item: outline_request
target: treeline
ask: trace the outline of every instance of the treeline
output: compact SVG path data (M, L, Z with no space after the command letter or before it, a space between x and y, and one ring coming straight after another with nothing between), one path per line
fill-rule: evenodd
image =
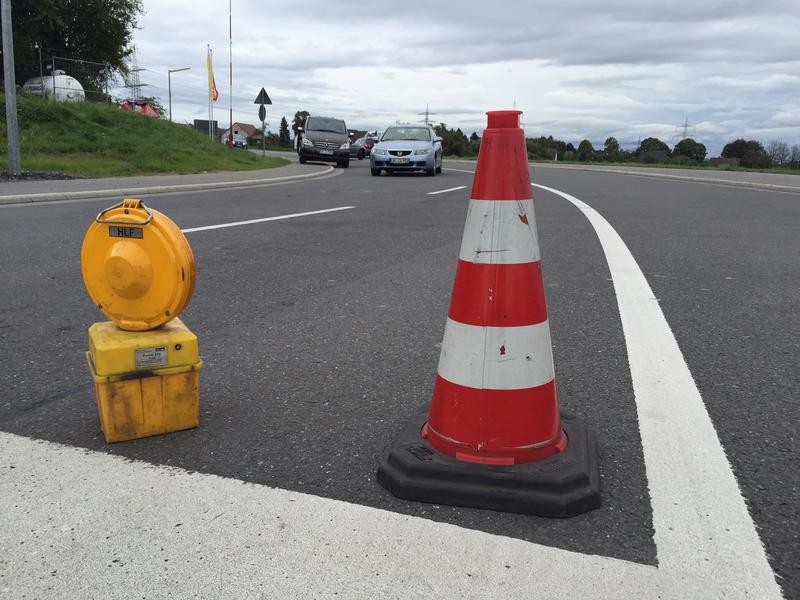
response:
M678 142L672 147L658 138L650 137L641 140L634 150L624 150L615 137L608 137L601 148L595 148L588 139L583 139L576 148L572 143L557 139L552 136L525 139L529 160L543 160L577 162L638 162L648 164L704 165L709 163L706 146L692 138L686 138ZM725 145L721 153L722 163L749 168L781 168L800 169L800 145L791 145L775 139L764 146L761 142L754 140L737 139ZM442 139L444 154L451 156L477 156L480 145L480 138L474 131L469 138L460 129L450 130L443 122L433 128Z

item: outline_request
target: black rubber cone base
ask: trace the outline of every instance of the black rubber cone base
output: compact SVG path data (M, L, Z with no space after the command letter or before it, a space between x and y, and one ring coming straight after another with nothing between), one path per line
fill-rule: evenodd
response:
M427 410L411 420L393 446L387 459L380 465L377 475L378 482L396 496L403 499L438 504L453 505L535 515L546 517L571 517L599 507L601 503L599 469L595 436L580 419L562 415L562 425L568 437L568 444L565 450L540 461L506 466L487 465L460 461L434 450L419 434L428 416Z

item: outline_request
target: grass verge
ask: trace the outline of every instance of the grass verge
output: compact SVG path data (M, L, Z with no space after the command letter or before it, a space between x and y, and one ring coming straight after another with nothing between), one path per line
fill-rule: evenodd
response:
M286 165L288 161L275 157L262 157L252 152L228 148L222 144L211 140L187 126L121 110L117 106L88 103L60 103L45 100L20 91L17 98L22 168L26 171L58 172L86 177L122 176L171 173L182 174L215 171L236 171L271 168ZM4 118L0 122L0 170L7 170L7 135ZM0 114L5 114L5 97L0 94Z

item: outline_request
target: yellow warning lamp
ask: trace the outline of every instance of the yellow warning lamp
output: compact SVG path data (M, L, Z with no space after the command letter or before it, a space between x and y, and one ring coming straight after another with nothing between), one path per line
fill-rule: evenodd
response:
M86 234L82 245L81 258L82 273L87 290L96 306L122 329L130 331L141 331L155 329L177 317L188 304L194 290L196 277L194 256L187 239L175 223L159 211L146 207L140 199L125 199L121 202L100 212Z

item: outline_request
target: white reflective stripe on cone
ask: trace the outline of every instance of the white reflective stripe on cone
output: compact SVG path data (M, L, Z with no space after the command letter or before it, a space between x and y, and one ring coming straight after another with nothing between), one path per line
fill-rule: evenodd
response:
M535 325L514 327L486 327L467 325L448 318L445 329L438 368L439 375L452 383L477 389L509 390L536 387L547 383L554 379L554 370L549 325L547 321Z
M470 201L460 252L460 259L476 263L499 264L514 264L534 262L540 259L537 231L536 232L533 200L500 201L474 200Z

